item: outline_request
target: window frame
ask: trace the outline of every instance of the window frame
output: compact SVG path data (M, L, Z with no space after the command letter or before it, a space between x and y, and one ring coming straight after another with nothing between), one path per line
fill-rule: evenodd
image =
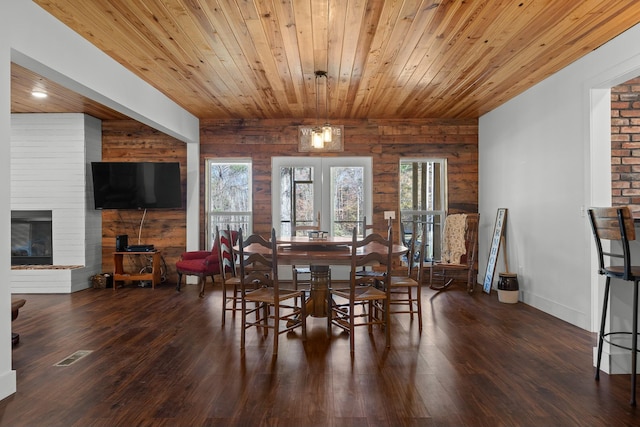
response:
M320 191L314 190L314 212L320 211L321 217L321 227L329 231L333 236L334 222L332 212L334 203L324 202L324 199L330 200L333 193L331 178L331 167L364 167L363 174L364 216L371 218L373 210L373 164L371 156L323 157L297 156L277 156L272 158L272 190L280 188L280 168L285 167L313 167L313 176L314 186L319 186ZM282 235L280 219L281 215L279 191L275 190L272 193L272 222L278 236Z
M253 162L250 157L244 158L205 158L205 219L206 241L207 247L213 247L215 236L215 229L216 225L222 226L226 227L227 223L221 224L214 223L213 216L247 216L246 227L246 231L243 227L243 234L248 235L252 234L253 218L253 169L252 171ZM247 165L248 175L247 180L249 188L247 189L248 199L248 211L220 211L221 213L211 212L211 177L212 165L218 165L220 164ZM238 224L229 224L232 229L237 229Z
M400 199L402 196L401 188L402 184L401 173L402 165L408 163L432 163L440 165L440 179L436 191L440 194L439 201L433 201L435 208L429 209L421 209L412 202L412 209L402 209L402 202L399 207L400 219L401 223L411 222L412 224L417 217L417 223L429 224L431 229L427 232L430 237L427 252L427 259L438 258L440 254L442 235L444 227L444 222L448 209L448 183L447 162L447 158L415 157L402 157L399 159L398 188ZM405 236L401 236L401 240L404 241ZM413 224L411 229L405 231L413 231ZM436 205L440 205L439 210Z

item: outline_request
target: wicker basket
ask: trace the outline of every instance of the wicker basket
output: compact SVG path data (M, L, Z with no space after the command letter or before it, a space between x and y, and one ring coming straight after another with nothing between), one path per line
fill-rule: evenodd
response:
M102 289L113 286L112 285L112 276L106 273L101 273L103 274L97 274L93 276L90 277L93 288L98 289Z

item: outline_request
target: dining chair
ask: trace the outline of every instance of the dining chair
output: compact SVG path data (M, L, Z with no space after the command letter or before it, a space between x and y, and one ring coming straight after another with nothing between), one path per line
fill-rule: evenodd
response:
M232 311L234 318L237 311L241 310L241 299L240 278L237 273L237 257L233 248L238 242L238 231L231 230L228 224L226 229L220 229L216 225L216 244L218 245L219 261L219 267L222 284L223 297L222 298L222 325L225 325L227 311Z
M636 239L634 221L629 208L625 207L595 207L588 210L590 222L598 255L598 274L606 276L600 327L598 337L598 346L595 379L599 380L602 352L604 342L616 347L631 351L631 405L636 406L636 395L637 359L638 285L640 281L640 266L632 265L631 260L632 259L629 242ZM615 331L605 332L607 313L610 308L608 303L610 294L611 278L622 280L615 283L633 282L633 306L631 331ZM631 341L630 347L625 341L618 341L621 337L630 335ZM605 265L605 258L609 263L615 259L619 260L616 265ZM603 239L611 243L607 249L603 247Z
M204 297L206 281L207 277L211 277L212 284L215 284L215 275L220 273L219 255L217 242L218 236L214 236L214 243L211 250L204 250L186 251L181 254L180 258L176 263L176 271L178 275L178 280L176 286L178 293L181 289L182 276L194 275L198 277L198 281L200 288L199 295L200 299Z
M389 285L392 253L392 227L388 227L387 239L376 233L369 234L363 239L359 238L356 226L352 234L349 288L330 288L328 302L327 333L330 338L332 326L337 326L350 334L350 352L353 357L355 342L354 333L356 327L367 326L371 335L373 325L379 325L384 328L386 347L390 347L390 330L388 302L390 298L390 289ZM375 263L386 267L386 274L378 280L383 282L382 288L376 287L370 277L357 275L360 267L370 263Z
M239 232L239 260L241 287L242 326L241 339L241 349L245 350L245 342L246 330L252 327L262 330L264 336L268 336L268 329L273 330L273 356L277 355L279 335L301 327L303 340L306 340L306 322L305 293L300 290L280 289L278 273L277 243L274 229L272 229L270 242L257 234L252 234L243 241L241 228ZM300 308L286 302L296 298L301 298ZM256 251L246 251L251 244L257 247Z
M428 267L430 272L429 285L431 289L442 290L447 288L457 280L461 280L462 276L466 282L468 294L473 293L477 280L478 223L480 215L476 213L449 214L445 219L443 234L441 260L433 260Z
M372 280L384 276L384 269L381 270L378 265L364 265L355 273L359 276L364 276L372 278ZM373 224L368 223L365 215L362 222L362 238L364 239L365 237L373 232L374 228ZM389 218L387 226L390 227L392 226L392 220Z
M428 245L427 240L428 235L427 233L428 229L427 225L423 223L421 232L414 229L415 235L411 237L406 260L401 267L392 269L389 284L391 297L389 301L389 306L391 314L409 314L412 321L415 315L417 315L419 332L422 333L422 303L421 298L423 281L427 270L428 262L425 258Z
M292 264L292 286L295 291L301 288L307 291L310 289L311 269L309 265L298 265ZM318 212L316 222L312 225L299 225L301 226L294 225L291 230L292 236L298 235L298 232L302 232L307 233L313 231L321 231L321 219L320 212ZM331 272L329 268L329 279Z

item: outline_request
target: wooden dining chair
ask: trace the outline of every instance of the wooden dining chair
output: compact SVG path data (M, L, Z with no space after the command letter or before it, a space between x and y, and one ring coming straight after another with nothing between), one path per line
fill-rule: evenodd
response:
M222 325L225 325L226 315L227 311L231 311L235 318L236 311L241 310L241 299L240 278L237 273L236 262L237 264L237 257L233 249L234 245L238 243L238 232L232 229L227 225L227 229L220 229L216 225L216 244L218 245L219 261L219 267L222 284L223 297L222 298Z
M477 280L477 273L478 269L477 262L479 213L464 213L462 214L449 214L445 219L441 259L437 261L433 260L429 266L430 274L429 283L430 288L437 290L443 290L447 288L457 280L466 280L467 290L469 294L473 293Z
M423 281L428 270L428 261L424 258L426 257L428 230L427 226L423 222L422 227L422 231L414 230L415 234L411 237L406 260L401 267L392 269L389 283L390 289L390 296L389 305L391 314L410 314L411 321L416 314L418 320L418 324L419 332L422 333L422 303L421 298Z
M373 280L380 277L384 276L384 269L380 270L378 265L363 265L355 274L362 277L369 277ZM374 229L373 223L368 223L365 215L362 222L362 233L361 235L363 239L368 235L372 233ZM389 226L391 226L391 220L389 220Z
M294 290L303 289L308 291L310 287L311 273L311 269L309 265L296 265L292 264L292 286ZM298 226L296 225L292 226L291 232L292 236L296 236L300 232L307 233L313 231L321 231L321 219L320 212L318 212L316 222L312 225L302 225ZM330 269L329 271L329 279L330 277Z
M262 329L263 335L267 337L269 328L273 331L273 356L277 355L279 335L293 330L300 327L302 331L302 338L306 341L306 320L305 293L300 290L281 289L278 278L277 246L275 233L275 229L272 229L270 242L257 234L252 234L242 241L242 230L239 230L239 261L241 285L242 328L241 333L241 349L245 349L245 342L246 330L252 327ZM293 303L294 298L300 298L302 302L299 307L295 307ZM258 249L250 253L245 250L251 245L255 245ZM286 303L291 299L292 303Z
M637 351L638 321L638 294L640 279L640 266L631 264L632 257L629 242L636 239L634 221L629 207L617 207L589 208L588 213L598 255L598 273L606 277L598 342L597 358L595 380L599 380L603 343L606 342L611 345L631 352L631 405L636 406ZM633 282L633 306L631 330L622 331L618 330L605 332L607 313L609 306L610 287L612 278L617 279L616 283ZM602 240L611 242L609 248L603 248ZM629 347L628 341L619 340L624 336L630 336L631 342ZM611 262L617 261L617 265L606 265L604 261Z
M337 326L350 334L350 352L353 357L355 341L354 336L355 328L361 326L367 326L371 334L373 324L384 327L386 347L390 347L390 330L388 302L390 298L390 289L389 284L391 267L392 241L392 227L388 228L386 239L377 233L370 234L363 239L359 238L356 226L353 230L351 248L351 265L349 287L330 288L328 302L327 333L330 338L332 326ZM381 288L376 287L370 277L357 275L361 266L371 263L376 263L386 268L386 274L377 280L384 282Z

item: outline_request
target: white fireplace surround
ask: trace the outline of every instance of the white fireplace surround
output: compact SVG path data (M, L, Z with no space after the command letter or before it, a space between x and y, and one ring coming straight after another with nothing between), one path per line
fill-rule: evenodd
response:
M90 162L101 160L101 122L97 118L82 114L11 114L11 210L52 210L53 264L52 268L16 268L11 270L11 293L70 293L90 287L89 277L101 271L102 259L102 229L101 213L93 208Z

